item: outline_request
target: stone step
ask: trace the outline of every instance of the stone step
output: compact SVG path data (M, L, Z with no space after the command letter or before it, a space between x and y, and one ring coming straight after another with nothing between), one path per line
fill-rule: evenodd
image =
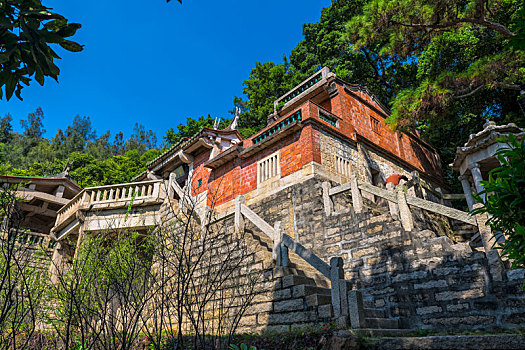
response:
M387 310L383 309L371 308L364 308L364 312L365 318L387 318Z
M404 336L410 334L411 334L417 330L415 329L388 329L368 328L361 328L352 330L359 334L368 337L376 337L397 336Z
M307 306L309 307L325 305L331 304L331 297L330 295L314 294L313 295L309 295L305 297L305 301Z
M282 282L283 288L291 287L297 285L310 285L327 288L330 288L330 283L324 279L324 280L292 274L283 277Z
M370 328L387 329L398 329L399 327L399 320L395 319L381 318L365 318L365 325Z
M325 278L325 277L315 270L316 271L298 269L294 267L280 267L279 269L283 270L284 275L295 275L308 277L314 279L319 286L322 286L328 288L330 284L329 280Z
M305 297L311 295L317 294L330 296L332 291L328 288L321 287L308 285L297 285L293 287L292 288L292 294L293 298Z
M473 349L477 350L494 349L523 349L523 345L525 341L525 335L521 334L491 334L469 335L447 335L416 337L406 337L405 334L387 334L393 337L387 337L379 339L371 339L367 344L366 349L379 349L383 350L398 349ZM377 334L372 337L386 336Z

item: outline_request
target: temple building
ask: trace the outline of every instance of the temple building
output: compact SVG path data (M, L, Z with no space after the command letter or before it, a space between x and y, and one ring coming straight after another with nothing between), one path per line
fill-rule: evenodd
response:
M470 183L478 185L486 172L498 164L492 156L499 145L494 141L498 133L524 133L514 125L499 127L489 124L460 150L453 166L469 179L463 182L465 194L445 195L441 162L437 151L415 132L394 132L384 123L390 112L364 87L341 80L327 68L323 68L276 100L265 128L245 140L237 129L239 114L227 129L203 128L191 138L182 140L147 165L147 169L130 183L81 189L71 185L66 197L71 199L57 211L51 235L54 242L52 269L59 269L72 259L84 236L106 231L117 232L132 230L147 235L163 224L177 221L176 211L185 213L185 207L202 231L220 220L230 236L243 232L250 242L252 266L264 272L265 280L260 283L261 293L246 314L239 331L284 330L294 326L334 321L358 329L482 328L514 327L523 322L525 296L521 288L525 271L508 271L492 244L488 218L452 208L447 200L466 200L471 208ZM386 186L385 182L393 174L407 180ZM33 202L34 212L46 210L41 202ZM470 241L475 235L482 240L479 245ZM37 221L40 226L51 227L49 222ZM222 256L214 257L220 265Z
M207 205L224 206L238 195L245 195L248 201L264 196L317 175L339 183L348 182L351 172L358 172L364 180L374 185L382 185L391 174L403 174L410 177L413 171L417 171L428 189L443 187L442 170L438 152L415 133L394 132L384 123L390 112L364 87L344 82L327 68L323 68L274 102L274 113L268 116L268 126L246 140L235 129L217 130L203 128L197 135L176 145L147 165L148 170L135 180L168 179L170 173L176 170L178 182L183 186L182 179L189 178L192 196L208 196Z

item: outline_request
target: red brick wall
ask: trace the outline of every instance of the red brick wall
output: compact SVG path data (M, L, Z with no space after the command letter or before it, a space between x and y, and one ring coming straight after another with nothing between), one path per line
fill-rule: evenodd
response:
M283 116L280 120L284 119L301 109L303 122L313 118L353 140L356 132L373 143L406 161L422 171L441 175L440 161L436 154L416 137L393 132L384 124L384 115L373 109L382 110L366 93L359 91L347 92L342 85L338 85L339 93L334 98L323 101L320 106L314 103L307 101L294 110ZM245 159L237 158L212 171L203 167L203 163L208 160L210 151L205 151L195 157L193 179L192 184L193 196L208 189L208 205L217 205L232 200L238 195L246 193L257 188L257 162L280 149L281 177L285 177L298 171L306 164L313 162L321 163L320 132L310 124L306 124L300 131L290 135L261 151ZM339 117L339 128L334 127L319 118L319 108L323 108L329 112ZM381 123L378 132L372 130L370 118L372 116ZM269 126L249 139L243 141L244 150L251 147L253 138L266 130ZM198 179L202 179L202 187L197 187Z
M208 180L210 172L210 169L204 167L203 164L209 159L210 151L209 149L198 154L194 157L194 167L191 181L191 185L192 195L195 196L207 190L208 188ZM202 180L202 183L200 187L198 185L198 180Z
M244 194L257 188L257 162L279 150L280 150L280 157L281 177L285 177L298 171L306 164L312 161L321 162L319 133L309 125L299 131L294 133L263 150L245 159L238 158L212 171L209 177L209 183L204 189L204 183L198 191L194 191L194 195L208 188L208 205L217 205L234 199L237 195ZM203 176L198 174L209 174L204 172L201 166L196 168L194 184L198 178ZM208 156L210 152L203 152L195 161Z
M381 107L367 94L361 91L355 91L349 92L340 85L338 85L339 93L337 97L332 102L333 109L338 109L343 111L342 117L353 125L357 133L373 143L406 161L421 171L433 174L441 177L441 164L436 153L417 137L394 132L385 124L385 115L376 111L377 110L381 111ZM381 122L378 132L373 130L370 116ZM334 108L338 104L342 106Z

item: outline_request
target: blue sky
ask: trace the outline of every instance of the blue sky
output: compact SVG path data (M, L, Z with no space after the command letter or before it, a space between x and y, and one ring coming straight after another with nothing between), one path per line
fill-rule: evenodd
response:
M98 135L110 130L113 135L120 130L129 136L136 121L154 131L160 140L169 127L174 127L189 116L207 115L229 117L228 110L232 109L233 96L242 94L242 81L246 79L257 61L282 62L283 53L288 55L302 38L302 24L319 20L321 9L330 5L331 0L257 0L239 1L185 0L182 6L175 0L168 4L163 0L119 0L113 1L43 0L44 4L67 17L72 22L80 22L83 26L73 39L86 46L82 53L70 53L60 48L56 50L62 59L57 62L61 70L58 83L48 78L42 88L35 82L22 90L23 102L13 97L10 101L0 100L0 115L12 113L14 130L21 130L19 121L40 106L44 109L46 136L51 138L59 128L65 129L76 114L89 116Z

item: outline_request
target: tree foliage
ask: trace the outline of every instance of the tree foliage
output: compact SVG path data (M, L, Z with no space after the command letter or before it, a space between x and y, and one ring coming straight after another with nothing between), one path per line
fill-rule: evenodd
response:
M46 77L50 77L58 81L58 77L60 70L54 60L60 58L51 46L57 44L70 52L79 52L83 50L83 46L67 38L72 37L81 26L77 23L69 23L67 19L61 15L42 5L42 0L6 0L0 2L0 100L4 94L8 101L14 93L21 100L21 91L24 85L28 86L33 78L42 86Z
M395 55L385 56L380 54L381 43L375 43L356 51L348 39L346 33L348 20L361 13L366 0L337 0L332 5L322 10L320 22L303 24L303 31L304 39L293 49L288 58L284 56L283 63L277 64L272 62L258 63L252 70L248 79L244 81L244 94L249 98L245 101L238 97L234 98L234 104L244 111L240 124L241 130L245 136L251 135L266 126L266 117L273 112L273 101L285 93L313 73L326 66L344 80L366 86L382 101L386 103L400 90L411 86L416 79L417 62Z
M0 174L28 176L51 176L60 174L69 162L71 167L69 176L83 187L106 185L128 182L145 170L146 164L155 158L168 147L194 135L203 127L213 127L215 121L210 115L196 119L188 117L185 124L181 123L177 126L177 130L169 129L163 138L165 142L158 144L156 134L151 130L147 130L144 125L136 123L129 138L125 138L123 132L117 132L113 138L109 131L99 136L94 129L89 116L76 115L71 124L64 129L58 129L54 137L49 139L45 137L44 121L45 113L40 107L21 121L22 132L18 133L13 130L11 114L6 114L0 121ZM231 123L230 119L220 120L219 128L225 128Z
M88 116L75 116L71 125L67 126L63 132L60 128L52 139L44 138L44 112L40 107L34 112L29 114L26 119L22 120L22 133L13 132L11 115L7 114L0 121L0 173L27 176L52 176L62 172L68 162L72 166L69 175L80 185L84 187L128 182L145 169L145 165L160 154L162 148L158 148L155 134L150 130L146 130L144 126L137 123L129 139L125 140L121 132L117 133L112 143L109 131L98 137Z
M199 132L202 127L213 128L215 121L208 113L208 117L201 116L197 119L195 119L188 117L185 124L180 122L177 127L177 131L173 128L168 129L164 139L167 145L174 145L178 143L185 138L189 138ZM219 124L219 128L226 128L230 124L231 120L227 119L223 120L221 119Z
M517 105L513 102L525 77L525 52L517 49L512 40L518 35L513 30L524 23L520 15L523 11L523 2L514 0L500 0L496 1L478 0L465 1L461 0L447 1L405 0L388 1L371 0L363 8L363 13L350 19L347 24L347 39L355 44L354 50L362 50L372 45L381 44L380 55L386 57L395 56L418 63L416 79L413 85L397 91L390 103L392 107L391 123L395 126L414 125L465 116L466 112L478 115L495 116L518 112Z

